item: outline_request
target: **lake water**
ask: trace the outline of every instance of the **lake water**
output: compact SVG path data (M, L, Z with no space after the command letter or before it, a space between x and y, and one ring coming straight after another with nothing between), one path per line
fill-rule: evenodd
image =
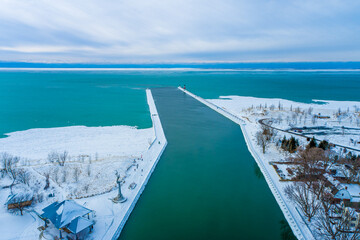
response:
M90 71L70 72L52 71L9 72L0 71L0 136L5 133L32 128L77 125L96 126L121 125L134 125L144 128L151 126L144 88L148 88L186 85L189 90L205 98L216 98L222 95L233 95L283 98L298 101L309 102L313 99L340 100L360 100L360 72L284 72L280 71L270 72L221 72L167 71Z
M185 84L190 91L205 98L216 98L221 95L234 95L283 98L297 101L308 102L315 99L360 101L360 72L292 72L276 71L270 72L156 71L67 71L32 71L28 72L0 71L0 136L4 133L32 128L76 125L97 126L122 125L134 125L144 128L152 126L146 101L145 88L154 88L154 96L169 144L144 193L124 229L120 239L280 239L288 234L288 227L283 218L282 214L255 163L247 149L239 127L225 118L172 88L160 87L174 87Z

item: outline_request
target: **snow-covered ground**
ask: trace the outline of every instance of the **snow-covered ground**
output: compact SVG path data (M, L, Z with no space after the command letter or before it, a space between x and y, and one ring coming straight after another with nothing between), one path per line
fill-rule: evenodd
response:
M85 126L71 126L69 127L47 128L40 128L8 133L6 138L0 138L0 152L6 152L20 157L24 159L29 159L29 164L34 164L34 161L43 160L47 161L48 154L52 152L57 152L68 151L72 157L71 161L78 161L78 156L87 155L91 156L93 161L96 158L107 158L113 156L119 157L128 156L135 156L142 152L147 150L154 138L154 133L153 128L145 129L138 129L134 127L126 126L87 127Z
M254 105L254 107L261 104L264 106L268 99L261 99L249 97L239 97L235 96L225 97L226 99L207 100L193 94L185 90L185 92L199 101L228 118L238 124L239 124L243 132L245 140L250 151L262 172L273 194L295 235L299 239L315 239L313 232L308 226L308 224L294 203L289 201L284 194L284 188L291 183L284 181L280 181L280 177L273 166L270 163L274 161L279 161L287 157L286 155L279 154L279 150L275 146L271 146L267 149L266 154L262 154L262 149L256 144L255 135L260 128L258 121L260 119L270 117L263 113L263 112L258 115L247 114L247 109ZM279 100L285 109L288 105L289 109L294 102L280 99L269 99L271 100L267 103L268 107L276 103L278 107ZM285 133L283 133L288 137L291 136ZM283 173L286 169L282 169ZM184 91L181 87L180 90Z
M254 124L261 119L272 119L272 126L285 130L289 130L293 128L300 128L302 134L321 140L326 140L332 143L348 146L360 150L360 102L350 101L339 101L313 100L314 103L303 103L282 99L278 99L235 96L223 96L218 99L209 99L208 101L244 120L248 123ZM325 127L325 129L320 128Z
M17 167L26 170L30 175L29 186L19 184L16 188L34 192L34 202L31 208L41 214L41 209L53 202L68 199L77 199L76 201L95 211L95 224L93 233L87 236L87 239L116 239L143 190L167 143L150 89L146 91L147 99L154 127L147 129L139 129L127 126L93 127L78 126L43 129L33 129L11 133L6 138L0 139L0 151L21 157ZM34 212L26 211L23 216L9 212L4 204L10 192L9 188L1 188L12 184L10 178L6 177L1 180L0 187L0 239L39 239L40 232L37 228L44 224ZM122 180L122 193L128 200L124 203L115 204L110 200L117 195L115 170L119 172ZM49 161L49 155L60 155L67 151L68 157L63 167L57 163ZM49 240L54 234L58 235L58 231L50 227L43 233ZM50 187L44 190L46 182L46 175L50 176ZM128 187L131 183L137 184L133 190Z
M318 139L324 139L336 144L340 144L354 148L358 148L359 137L358 132L360 125L360 102L354 102L326 101L314 100L315 103L300 103L282 99L269 99L249 97L231 96L220 97L220 99L211 99L206 100L187 91L186 93L233 121L240 125L244 135L249 150L258 164L271 190L295 235L299 239L315 239L314 230L312 227L294 203L288 200L284 193L284 189L292 182L282 181L290 178L288 169L291 165L276 164L277 168L273 166L274 162L279 162L289 157L289 153L281 150L274 144L270 144L264 155L260 146L256 145L256 132L260 130L261 126L258 121L262 119L271 119L271 125L276 128L304 134L308 137L314 136ZM292 135L285 132L281 132L278 137L279 139L286 135L287 140ZM304 145L307 141L306 138L299 138L300 145ZM326 129L320 129L326 125Z

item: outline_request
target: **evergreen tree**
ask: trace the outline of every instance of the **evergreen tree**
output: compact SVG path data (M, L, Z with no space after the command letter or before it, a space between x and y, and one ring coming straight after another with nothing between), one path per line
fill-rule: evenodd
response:
M308 149L312 148L317 147L317 144L315 138L313 137L307 146Z
M323 149L324 150L330 149L329 148L329 143L325 140L324 140L320 142L318 147Z

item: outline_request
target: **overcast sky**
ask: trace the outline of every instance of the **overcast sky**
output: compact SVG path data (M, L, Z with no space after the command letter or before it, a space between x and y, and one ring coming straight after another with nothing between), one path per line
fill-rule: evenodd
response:
M360 0L355 0L236 0L157 0L63 0L59 1L49 0L0 0L0 61L75 62L165 62L244 61L360 61Z

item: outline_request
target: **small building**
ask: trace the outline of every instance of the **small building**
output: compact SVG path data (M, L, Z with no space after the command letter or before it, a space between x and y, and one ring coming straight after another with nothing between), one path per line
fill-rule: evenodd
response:
M336 201L340 201L356 203L360 202L360 185L356 184L341 184L342 189L339 190L334 196L334 200Z
M7 200L5 204L5 206L6 204L8 209L17 209L25 207L31 205L33 200L33 193L26 192L28 193L17 193L9 195Z
M55 202L48 206L42 210L44 212L40 216L45 222L46 227L49 221L60 231L60 238L62 238L62 231L66 231L64 232L69 233L76 235L75 236L78 240L79 234L84 233L88 229L91 233L94 223L95 222L90 220L90 215L93 211L79 204L72 200L66 200L61 202Z
M338 202L341 201L351 201L351 196L348 190L346 189L342 189L338 191L334 196L334 200Z
M322 119L330 119L330 116L327 116L321 115L319 112L318 115L314 115L315 118Z

